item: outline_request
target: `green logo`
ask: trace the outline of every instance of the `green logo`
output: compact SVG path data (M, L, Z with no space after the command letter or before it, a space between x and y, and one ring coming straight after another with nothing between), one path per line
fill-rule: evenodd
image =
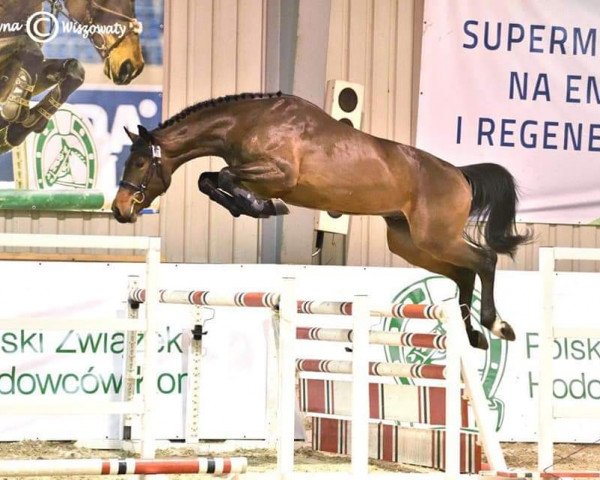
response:
M60 109L48 123L44 131L35 137L33 143L35 158L35 164L36 184L38 189L63 188L89 189L95 187L97 171L97 153L90 130L86 123L81 117L71 110Z
M488 399L490 410L496 413L496 430L500 428L504 422L505 406L503 401L495 396L502 379L506 363L508 347L507 342L492 336L488 330L480 327L486 336L490 346L489 350L484 352L477 350L483 359L479 370L481 377L484 391ZM394 297L394 303L437 304L449 298L458 298L458 289L453 282L442 276L431 276L418 281L407 287ZM442 363L446 354L442 351L412 347L401 347L384 346L385 354L388 361L393 362L428 364ZM431 330L431 323L422 320L394 318L384 318L383 330L413 333L427 333L442 334L446 332L441 321ZM474 325L480 324L480 292L476 289L473 296L471 311L471 319ZM396 378L397 382L403 384L413 384L412 379L402 378Z

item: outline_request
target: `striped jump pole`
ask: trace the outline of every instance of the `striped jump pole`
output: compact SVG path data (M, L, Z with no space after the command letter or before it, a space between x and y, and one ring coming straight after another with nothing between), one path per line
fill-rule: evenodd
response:
M280 294L272 292L245 292L225 293L197 290L170 290L164 289L159 291L159 303L176 304L185 304L207 306L258 307L277 308L280 301ZM443 308L439 305L407 304L370 305L370 316L384 316L400 318L444 320ZM338 302L297 300L297 314L341 315L352 316L352 302ZM135 288L129 291L129 299L134 302L144 303L146 295L145 289Z
M390 376L410 378L433 379L437 379L441 380L445 379L445 368L443 365L427 364L409 364L399 363L369 362L368 369L368 374L374 376ZM306 372L348 374L353 374L352 361L339 360L297 359L296 364L297 371Z
M73 475L125 475L138 474L142 475L165 474L212 474L217 475L245 473L247 469L247 459L242 457L207 458L200 457L198 458L136 459L63 459L41 460L0 460L0 477L54 476Z
M414 333L388 332L381 331L369 331L369 343L372 344L392 346L411 347L445 350L447 347L447 339L446 335L441 335ZM301 340L311 340L341 342L353 342L353 330L349 329L340 329L313 327L298 327L296 333L296 339Z

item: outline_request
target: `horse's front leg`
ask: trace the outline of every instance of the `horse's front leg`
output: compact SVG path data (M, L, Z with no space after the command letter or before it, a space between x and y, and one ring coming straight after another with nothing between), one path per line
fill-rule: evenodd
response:
M283 201L276 199L262 199L257 197L254 193L240 185L239 181L237 177L230 168L223 168L218 175L218 188L223 191L231 195L236 206L244 214L256 218L267 218L271 216L284 215L289 213L289 210Z

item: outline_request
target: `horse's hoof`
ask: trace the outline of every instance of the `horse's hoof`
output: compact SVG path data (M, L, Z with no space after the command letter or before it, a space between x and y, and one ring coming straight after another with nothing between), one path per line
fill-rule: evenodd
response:
M281 215L285 215L290 213L289 209L286 204L282 200L278 199L272 199L271 202L274 211L273 215L277 216Z
M472 347L484 350L487 350L489 347L488 341L483 333L476 330L471 330L473 331L468 332L468 336L470 344Z
M500 338L510 341L515 341L516 337L515 333L512 327L506 322L502 320L497 316L496 319L491 330L494 334Z

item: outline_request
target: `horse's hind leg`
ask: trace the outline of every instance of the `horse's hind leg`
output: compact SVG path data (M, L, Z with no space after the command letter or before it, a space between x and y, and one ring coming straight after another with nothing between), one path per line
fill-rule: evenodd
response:
M385 217L388 228L387 235L389 248L394 253L402 257L412 264L443 275L451 279L457 284L459 291L459 302L470 344L474 347L482 349L488 349L488 343L483 333L474 329L472 325L470 308L474 286L475 272L466 268L456 266L450 263L441 261L425 251L418 249L413 242L407 220L403 216Z
M466 223L467 215L462 216L459 210L455 209L456 215L453 219L450 210L440 205L435 206L429 205L428 214L424 213L413 212L413 220L411 224L411 233L418 248L426 251L439 260L453 264L476 272L481 281L481 324L497 336L507 340L515 340L515 334L511 326L497 317L494 296L494 286L497 255L493 250L472 245L466 242L463 237L463 227ZM440 212L437 218L432 212Z

